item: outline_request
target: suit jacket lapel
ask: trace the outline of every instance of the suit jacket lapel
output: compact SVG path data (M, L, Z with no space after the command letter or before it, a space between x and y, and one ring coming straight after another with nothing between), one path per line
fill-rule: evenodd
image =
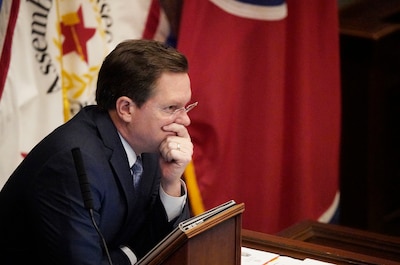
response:
M105 114L100 115L96 121L100 136L103 140L104 145L108 148L108 155L110 164L113 169L116 180L120 182L120 186L125 196L126 202L128 207L127 221L132 213L133 205L135 197L134 194L133 180L129 166L128 159L118 134L116 129L111 120L108 113L103 113Z

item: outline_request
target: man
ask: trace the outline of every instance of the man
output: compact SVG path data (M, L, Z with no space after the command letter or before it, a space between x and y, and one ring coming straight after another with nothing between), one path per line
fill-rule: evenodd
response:
M187 128L190 122L187 112L198 103L185 107L192 97L186 57L174 49L156 41L144 40L129 40L119 44L105 59L99 73L96 94L97 105L85 107L67 123L61 126L41 141L28 155L11 176L0 193L0 264L108 264L110 259L113 264L133 264L150 250L180 222L189 217L186 186L180 178L192 157L193 147ZM143 173L137 178L138 169L134 167L137 160L141 161ZM78 181L86 176L89 192L83 183L82 190ZM93 224L89 213L93 213Z

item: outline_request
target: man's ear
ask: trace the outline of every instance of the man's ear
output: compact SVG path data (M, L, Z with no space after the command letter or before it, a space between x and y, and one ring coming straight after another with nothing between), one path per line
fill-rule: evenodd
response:
M134 113L135 112L137 107L135 103L128 97L124 96L120 97L119 97L116 102L116 112L118 116L121 119L126 122L130 122Z

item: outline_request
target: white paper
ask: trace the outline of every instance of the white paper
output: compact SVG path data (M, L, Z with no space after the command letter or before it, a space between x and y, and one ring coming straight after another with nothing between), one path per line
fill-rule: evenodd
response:
M279 257L267 263L269 265L301 265L303 264L303 260L298 259L286 256L279 256Z
M278 254L260 250L253 249L245 247L242 247L241 256L241 264L244 265L335 265L334 263L330 263L317 260L309 258L303 259L305 260L298 259L291 257L285 256L281 256Z
M336 265L333 263L325 262L321 261L308 258L306 258L303 263L303 264L310 265Z
M242 246L241 259L241 264L244 265L261 265L265 264L278 257L279 257L279 254L264 251L243 247Z

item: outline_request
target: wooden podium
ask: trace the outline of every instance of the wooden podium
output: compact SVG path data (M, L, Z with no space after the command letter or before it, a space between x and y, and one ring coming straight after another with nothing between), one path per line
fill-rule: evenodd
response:
M221 264L240 265L241 261L241 244L242 214L244 210L244 203L234 205L227 209L186 230L180 229L179 227L170 234L142 259L136 264L139 265L198 265Z

